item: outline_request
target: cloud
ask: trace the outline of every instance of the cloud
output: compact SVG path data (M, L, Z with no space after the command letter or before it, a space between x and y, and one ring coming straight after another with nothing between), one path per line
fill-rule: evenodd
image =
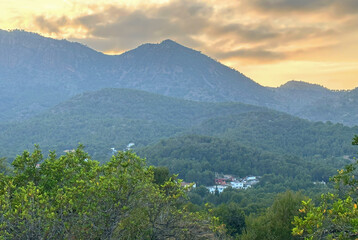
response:
M250 2L250 5L254 6L261 10L270 11L276 11L280 12L283 11L287 12L296 11L294 12L303 11L312 11L324 8L329 6L335 1L333 0L246 0Z
M43 31L50 33L59 33L61 28L65 26L69 23L69 19L67 17L63 16L59 18L47 18L43 16L36 16L34 20L35 25L37 26Z
M232 51L224 52L217 52L215 55L222 60L239 59L246 61L261 63L266 62L271 62L279 60L281 61L286 58L285 54L284 53L267 50L263 49L255 48L250 49L248 48L243 48L245 49L240 49Z
M168 38L190 47L195 48L218 59L230 59L247 60L258 63L283 61L296 58L294 53L300 53L299 56L306 56L310 54L303 54L314 48L329 46L336 42L346 27L347 20L341 20L344 18L326 19L321 17L322 12L341 14L358 9L358 0L340 0L344 4L339 5L337 0L249 0L216 2L212 0L207 1L191 0L174 0L161 4L141 4L135 8L116 4L98 5L100 6L91 5L89 11L84 11L70 18L62 17L37 16L34 20L34 24L43 32L65 34L70 28L72 32L67 34L67 38L84 43L97 50L107 52L121 52L126 51L146 42L159 42ZM308 18L302 13L310 13L314 17ZM355 23L355 19L349 18L350 23Z
M272 12L284 14L290 14L294 12L302 14L302 13L311 14L317 14L317 11L323 11L329 14L341 15L342 16L346 14L351 14L358 15L358 1L354 0L244 0L246 5L251 7L262 12Z

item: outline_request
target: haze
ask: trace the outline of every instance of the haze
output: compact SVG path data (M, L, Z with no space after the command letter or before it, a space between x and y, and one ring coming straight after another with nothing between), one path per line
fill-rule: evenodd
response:
M351 89L358 86L357 78L358 72L358 24L358 0L279 0L203 1L194 0L152 1L137 1L51 0L32 0L30 6L28 0L0 1L0 29L23 29L27 31L37 32L45 36L61 39L65 38L74 41L78 41L106 54L118 54L147 42L159 42L168 38L192 48L197 49L227 65L237 69L263 86L278 86L292 79L320 84L332 89Z

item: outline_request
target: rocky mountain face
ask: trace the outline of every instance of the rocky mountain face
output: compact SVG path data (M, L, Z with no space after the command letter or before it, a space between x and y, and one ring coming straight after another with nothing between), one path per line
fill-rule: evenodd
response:
M350 125L358 124L357 118L358 110L353 109L357 100L356 91L341 92L331 91L320 86L294 81L288 83L278 88L266 88L256 83L239 72L221 64L197 51L185 47L170 40L166 40L158 44L144 44L137 48L117 56L109 56L95 51L81 44L67 41L45 38L37 34L21 31L0 31L0 121L19 120L30 117L79 93L98 90L104 88L126 88L142 90L163 95L192 100L208 102L241 102L275 109L309 119L315 120L340 122Z

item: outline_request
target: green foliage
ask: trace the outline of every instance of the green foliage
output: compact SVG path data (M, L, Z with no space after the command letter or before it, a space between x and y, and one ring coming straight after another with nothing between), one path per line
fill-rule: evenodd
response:
M4 174L7 175L11 173L12 171L12 170L8 163L6 158L4 157L0 157L0 174Z
M352 128L339 124L316 122L312 122L285 114L272 111L266 112L261 111L259 112L250 112L228 116L222 116L215 118L209 119L193 129L194 134L222 137L233 141L237 141L245 145L252 146L266 151L282 153L289 153L297 156L306 157L315 157L317 156L324 157L351 155L355 154L355 149L348 144L352 137L352 132L358 132L358 126Z
M153 144L163 139L185 133L218 137L261 151L295 155L301 157L319 158L334 157L353 154L354 150L346 143L351 140L351 134L358 127L352 128L346 127L340 124L314 123L271 110L239 103L207 103L182 100L136 90L122 89L101 89L103 90L78 95L35 117L24 121L0 124L0 154L7 157L12 161L19 149L29 149L36 143L40 144L45 151L53 149L59 152L75 148L78 142L84 143L92 156L102 162L110 157L110 148L124 149L129 142L134 142L137 148Z
M1 239L162 239L173 237L179 239L215 239L222 232L208 215L196 213L190 213L183 208L184 189L180 187L180 181L170 178L161 180L162 185L154 184L154 173L152 167L146 167L144 161L131 152L119 152L107 163L101 166L98 161L91 160L81 145L75 151L59 157L52 151L45 160L38 146L30 153L26 151L13 161L14 175L0 175L0 233Z
M218 217L219 217L220 221L225 224L227 231L227 233L233 236L240 235L245 228L245 217L244 213L238 204L233 202L228 203L230 204L222 204L217 207L213 209L213 214Z
M292 240L298 238L291 235L291 230L293 226L291 222L292 222L294 218L299 212L299 208L304 197L301 193L296 193L289 191L277 195L274 202L271 207L267 209L264 213L258 216L251 215L251 216L247 218L247 231L243 234L242 239L253 240L268 240L279 239Z
M143 148L136 152L141 156L146 157L149 163L158 166L167 166L172 173L178 173L180 178L186 181L209 186L214 184L215 172L231 174L242 177L250 175L265 175L261 182L261 186L273 187L273 183L281 183L283 188L276 192L284 191L288 188L295 190L304 189L313 186L312 181L320 181L324 180L328 181L330 175L334 173L337 168L344 165L343 160L338 158L328 158L324 161L320 159L314 159L302 158L290 155L265 151L246 146L237 141L214 137L191 135L185 135L161 141L154 145Z
M189 101L168 97L136 90L124 89L101 89L103 90L78 95L67 101L62 103L38 116L20 122L0 124L0 153L9 157L14 157L19 149L29 149L36 143L40 144L44 150L54 149L61 152L68 149L72 149L80 142L85 144L88 150L95 158L103 161L110 157L110 148L124 149L129 142L134 142L137 147L144 146L185 131L198 124L213 117L229 115L233 113L237 114L250 111L270 111L262 108L239 103L205 103Z
M344 169L338 171L338 174L331 179L336 185L336 192L334 193L323 194L317 207L311 200L301 202L303 203L300 212L304 214L303 216L296 216L294 222L293 234L301 236L307 239L356 239L358 236L358 208L357 210L358 196L357 192L358 184L356 178L358 171L358 160L355 163L347 165ZM357 146L357 135L353 140L353 144Z
M154 179L154 183L159 184L157 185L162 185L166 182L172 179L175 179L175 177L174 175L170 175L169 169L167 167L163 167L159 166L160 167L153 167Z

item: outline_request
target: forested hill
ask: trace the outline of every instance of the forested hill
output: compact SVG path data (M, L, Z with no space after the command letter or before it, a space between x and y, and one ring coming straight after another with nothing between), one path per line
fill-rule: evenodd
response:
M273 151L266 151L255 149L255 145L248 147L237 141L230 139L214 137L194 135L184 135L163 140L153 145L138 150L138 154L146 157L149 164L168 167L171 172L179 173L179 177L191 182L195 182L199 184L212 185L215 173L220 173L231 174L242 177L252 175L260 175L271 174L282 177L286 179L293 179L300 184L312 184L312 181L328 180L331 175L336 173L336 169L343 165L341 158L328 158L324 159L316 158L304 158L293 155L288 151L284 154ZM293 187L298 191L299 185L292 186L285 182L286 187Z
M98 159L105 159L112 153L109 148L114 147L122 150L129 142L133 142L138 146L142 146L187 130L205 120L215 117L254 111L271 111L267 109L239 103L203 103L172 98L136 90L122 89L104 89L99 91L78 95L66 102L59 105L36 117L22 122L1 124L0 129L1 133L0 138L0 156L7 156L11 157L18 153L18 149L31 149L36 142L45 150L50 149L63 150L75 148L79 142L83 143L91 154Z
M186 133L215 136L237 142L253 148L259 148L268 152L276 152L294 154L300 156L337 156L350 155L354 152L349 144L353 134L358 132L357 128L346 127L340 124L320 123L314 123L265 108L238 103L207 103L184 100L168 97L136 90L124 89L103 89L103 90L81 94L57 106L34 118L18 123L4 123L0 125L0 156L13 157L21 149L31 149L36 142L45 150L54 149L61 151L75 148L79 142L83 143L91 154L97 159L106 159L111 153L110 148L124 149L128 143L133 142L139 147L154 143L162 139L176 135Z
M64 115L80 115L117 118L134 119L158 122L159 123L172 124L176 126L190 127L216 116L227 116L233 114L256 111L263 112L271 112L269 109L241 103L219 103L199 102L164 96L143 91L130 89L125 89L110 88L97 91L80 94L65 102L58 105L43 116Z
M198 126L193 128L191 132L195 134L221 137L235 141L239 141L244 144L254 146L263 150L273 152L288 153L303 157L322 157L351 155L357 151L351 144L351 140L358 131L358 127L349 127L339 124L316 122L312 122L288 115L288 114L273 111L269 112L254 112L209 119Z
M171 40L165 40L158 44L144 44L121 55L111 56L100 53L81 44L62 40L57 40L46 38L34 33L15 31L0 31L0 102L0 122L27 119L48 109L80 93L99 90L103 88L126 88L142 90L167 96L198 101L213 102L240 102L268 107L315 121L328 121L339 122L349 125L358 125L357 90L351 91L332 91L316 85L296 81L290 82L279 88L270 88L261 86L238 71L234 70L195 50L183 46Z

